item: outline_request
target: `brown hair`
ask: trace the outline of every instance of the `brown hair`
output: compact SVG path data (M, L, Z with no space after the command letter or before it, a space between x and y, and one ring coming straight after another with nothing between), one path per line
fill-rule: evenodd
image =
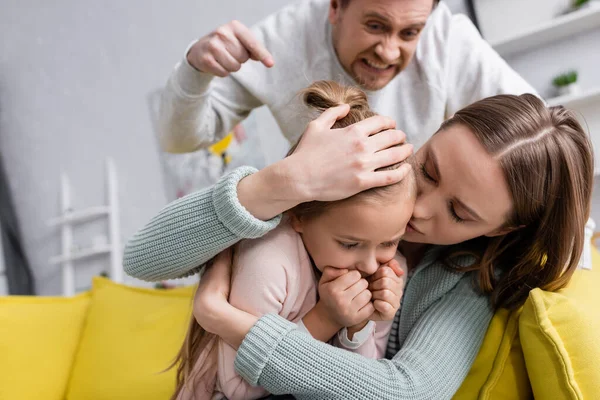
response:
M531 94L519 95L501 95L487 98L464 108L443 124L440 130L459 124L469 128L489 153L499 160L513 200L513 208L504 227L514 230L505 235L491 238L483 237L466 242L468 253L476 255L478 262L470 270L476 270L478 284L482 291L490 294L495 307L516 308L524 302L530 290L537 287L550 291L560 289L566 285L577 268L584 243L584 228L590 212L593 181L593 161L592 144L573 112L561 107L546 107L542 100ZM454 256L466 253L452 248L446 252L446 263L456 266L452 261Z
M354 87L341 85L336 82L323 80L314 83L300 92L306 105L320 113L330 108L344 104L350 105L350 110L346 116L336 121L332 128L343 128L351 125L376 115L369 107L367 95L361 89ZM288 212L299 218L312 218L318 216L328 209L343 202L360 197L382 197L389 194L397 196L398 192L405 193L408 198L416 196L416 180L412 172L408 176L398 183L386 186L372 188L361 192L349 198L337 201L313 201L299 204ZM377 170L391 170L399 168L405 161L381 168ZM297 142L290 150L287 155L291 155L295 150L298 144ZM407 162L413 162L411 157Z
M217 377L217 348L216 344L217 336L204 330L197 322L193 314L190 319L187 333L182 346L173 362L167 369L168 370L177 366L176 375L176 388L170 400L176 400L182 390L187 387L195 400L197 389L201 389L203 394L199 400L210 399L214 391ZM201 356L206 356L203 365L197 370L194 369L198 360Z
M350 2L350 0L340 0L340 4L342 8L348 7L347 6ZM435 7L439 4L440 0L433 0L433 7L435 10Z

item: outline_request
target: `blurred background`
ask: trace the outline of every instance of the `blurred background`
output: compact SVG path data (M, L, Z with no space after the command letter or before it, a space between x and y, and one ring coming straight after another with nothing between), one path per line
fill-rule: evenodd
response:
M75 292L87 289L92 276L110 272L111 265L119 262L123 243L167 202L198 187L212 183L220 173L243 162L262 167L284 156L288 143L273 131L279 130L266 109L260 109L220 147L191 156L174 157L161 154L154 128L157 95L190 42L235 17L249 26L282 7L288 0L231 0L209 1L105 0L101 2L74 1L0 0L0 155L3 172L0 176L0 227L3 237L0 258L0 294L35 292L42 295L60 295L64 289L61 270L66 254L75 257ZM444 0L454 12L469 14L486 40L552 104L562 104L577 109L585 118L597 150L600 142L593 134L600 135L600 8L598 1L546 0ZM595 194L593 217L600 222L600 195ZM66 228L68 222L87 222ZM128 277L125 282L143 284Z

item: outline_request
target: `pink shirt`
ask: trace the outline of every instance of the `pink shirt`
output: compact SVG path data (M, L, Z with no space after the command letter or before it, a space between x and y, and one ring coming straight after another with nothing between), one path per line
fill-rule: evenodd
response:
M231 289L229 301L233 306L259 317L265 314L274 313L298 324L300 329L309 334L300 320L316 305L318 292L318 279L299 234L294 231L288 223L284 223L260 239L240 241L235 250ZM260 398L269 394L263 388L250 386L235 372L234 363L237 351L219 339L218 344L218 363L216 391L211 398L196 392L196 399L208 398L217 399L225 397L231 400ZM345 328L332 341L332 345L372 358L383 358L392 321L371 322L360 332L355 334L352 341L348 340ZM192 393L184 389L177 398L181 400L193 399ZM199 368L206 357L201 355L194 369ZM405 259L397 253L397 259L405 266Z

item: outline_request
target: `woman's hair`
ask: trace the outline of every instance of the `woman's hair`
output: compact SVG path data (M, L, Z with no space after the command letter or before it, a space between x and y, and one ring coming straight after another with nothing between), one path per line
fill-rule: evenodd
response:
M319 113L336 106L346 104L350 105L350 110L346 116L336 121L332 128L343 128L351 125L376 115L369 106L367 96L361 89L354 87L341 85L336 82L323 80L314 83L300 92L305 104ZM361 192L347 199L326 202L322 201L314 201L302 203L291 209L290 213L299 218L310 218L317 217L329 208L351 199L368 197L375 198L390 195L398 196L399 193L404 193L407 198L416 197L416 180L413 173L409 173L402 181L391 185L372 188ZM398 169L405 161L377 169L377 171ZM298 144L297 142L290 150L287 155L291 155L295 150ZM412 158L407 161L412 163Z
M217 336L206 331L198 324L193 314L190 316L189 326L183 344L172 364L166 370L177 367L176 374L176 388L170 400L176 400L181 391L186 387L194 399L198 389L206 394L196 400L210 399L215 387L217 376ZM203 365L199 369L195 369L197 360L202 356L205 356Z
M551 292L565 286L578 266L584 243L584 228L590 212L593 177L593 158L591 142L573 112L561 106L547 108L542 100L531 94L519 95L500 95L484 99L464 108L442 124L440 130L456 125L463 125L471 130L490 155L498 160L505 176L513 202L513 207L504 228L513 229L508 234L496 237L483 237L471 240L461 247L477 257L478 261L472 269L477 271L478 285L483 292L490 293L494 307L516 308L524 302L530 290L537 287ZM466 252L453 247L446 252L446 260L450 265L457 266L451 259Z
M176 399L185 385L191 393L195 394L199 391L205 392L208 399L213 392L217 377L216 336L203 330L192 315L185 340L173 363L169 368L177 366L176 389L171 400ZM305 104L318 112L322 112L329 108L344 104L350 104L350 110L348 114L333 125L334 128L342 128L376 115L369 107L366 94L362 90L352 87L346 87L332 81L319 81L314 83L300 93L303 97ZM410 174L400 182L392 185L370 189L353 196L381 196L388 194L397 196L398 192L391 192L390 187L406 187L406 196L416 196L416 182L414 174ZM328 208L343 201L326 202L314 201L300 204L290 211L299 218L310 218L318 216ZM201 356L206 357L201 369L195 369L195 364ZM400 167L403 163L399 163L386 167L380 170L395 169ZM291 149L288 155L295 150L297 143Z

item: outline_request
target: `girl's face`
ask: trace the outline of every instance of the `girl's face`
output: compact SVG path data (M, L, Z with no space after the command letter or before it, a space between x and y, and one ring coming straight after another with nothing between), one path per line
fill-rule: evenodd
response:
M510 231L503 227L512 208L512 200L507 183L498 160L489 154L471 131L463 125L454 125L435 134L416 154L417 196L413 214L406 231L403 240L411 242L446 245L458 243L481 236L498 236Z
M396 193L392 192L381 197L361 197L350 199L327 210L317 217L305 219L292 218L292 225L297 232L301 234L306 249L311 256L317 268L322 271L327 266L338 268L356 269L364 276L368 276L376 272L380 265L387 263L394 257L398 243L403 235L413 210L414 202L414 196L409 196L404 193Z

